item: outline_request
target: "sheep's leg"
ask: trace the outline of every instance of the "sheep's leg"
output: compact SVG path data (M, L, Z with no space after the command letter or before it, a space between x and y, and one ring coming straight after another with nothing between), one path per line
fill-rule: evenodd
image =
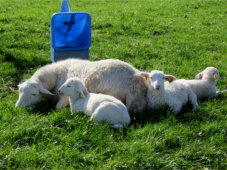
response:
M176 115L181 112L182 108L182 102L178 101L173 102L175 103L169 104L169 106L173 112L174 114L175 115Z
M58 110L67 106L69 103L68 97L63 96L65 97L60 97L59 101L58 102L55 107L56 110Z
M191 89L189 92L189 100L193 107L193 110L197 110L200 109L200 108L197 101L197 97L193 91Z
M216 93L216 97L223 94L223 93L227 92L227 90L222 90L224 91L217 91Z

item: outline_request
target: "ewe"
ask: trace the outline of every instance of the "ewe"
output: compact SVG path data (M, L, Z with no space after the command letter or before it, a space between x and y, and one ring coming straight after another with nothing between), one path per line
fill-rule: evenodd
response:
M187 104L188 100L190 101L193 106L193 110L199 109L199 105L198 105L196 96L193 91L189 88L185 88L184 86L179 84L176 85L172 83L166 82L163 81L166 80L173 80L177 79L174 76L170 75L164 75L163 71L155 70L150 72L152 73L142 73L141 75L149 79L148 91L147 93L148 107L153 108L151 109L156 109L160 108L161 105L168 105L175 114L178 114L181 110L183 105Z
M127 109L122 102L112 96L101 94L88 93L87 89L85 87L80 79L76 77L72 78L69 78L59 89L59 94L62 95L69 96L70 100L70 105L71 111L72 113L77 112L82 112L88 114L93 119L97 121L100 121L107 122L112 125L116 128L121 128L124 126L129 124L130 120L129 114L127 110Z
M49 64L37 70L31 78L31 80L36 79L37 86L36 90L38 94L34 98L32 104L29 99L33 97L33 94L30 89L31 87L28 80L23 83L23 89L21 84L19 87L19 98L17 102L16 107L22 107L29 106L36 103L40 101L43 96L43 92L41 90L38 86L38 83L42 85L46 92L49 91L53 92L56 95L53 97L59 101L56 105L56 109L59 109L68 105L68 98L66 97L58 96L57 91L61 85L65 82L67 78L74 77L79 77L84 83L87 88L89 92L95 93L99 93L108 94L115 97L125 103L128 109L135 112L139 112L143 111L146 107L146 97L147 89L148 85L144 78L137 74L141 72L129 64L125 62L115 59L110 59L91 62L86 60L76 59L70 59L61 61L51 64Z
M52 100L56 102L59 98L57 94L57 89L55 88L59 88L62 83L66 80L67 73L67 69L71 64L75 64L70 60L66 60L63 62L59 62L51 64L46 65L42 67L35 72L31 78L22 83L18 84L19 90L19 98L16 104L16 107L21 107L30 106L39 102L40 102L43 97L48 97ZM57 104L57 106L62 104L63 103L64 103L63 99L60 99ZM50 93L51 90L54 94Z
M194 93L196 94L198 99L202 99L207 98L216 97L227 91L227 90L221 91L216 91L216 84L220 77L218 70L214 67L208 67L203 71L201 72L196 75L196 78L201 80L189 80L181 79L174 81L174 84L182 84L186 87L191 88Z

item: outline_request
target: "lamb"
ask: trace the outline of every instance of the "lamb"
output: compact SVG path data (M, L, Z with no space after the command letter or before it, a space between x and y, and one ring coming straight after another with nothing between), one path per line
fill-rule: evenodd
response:
M115 59L110 59L91 62L86 60L76 59L66 59L68 60L61 61L51 64L42 67L35 72L31 79L19 85L19 98L16 104L16 107L21 107L30 106L40 101L42 98L47 96L53 99L58 101L56 105L56 109L63 108L69 104L68 98L64 96L58 96L57 91L62 84L69 78L74 77L79 77L85 85L89 92L95 93L99 93L108 94L115 97L125 103L128 109L135 112L141 112L145 109L147 104L146 97L147 92L148 84L144 78L137 75L141 72L129 64L125 62ZM36 91L37 95L35 96L33 101L31 102L30 98L32 98L33 93L30 89L31 84L27 83L34 79L36 79L35 83L41 84L47 93L43 93L39 88ZM49 95L54 93L54 96ZM39 87L38 85L35 86Z
M174 81L175 85L177 83L183 84L186 87L191 88L194 93L196 94L198 99L202 99L216 97L222 94L227 91L227 90L221 91L216 91L216 84L220 77L218 70L214 67L207 67L205 70L197 74L196 77L196 78L200 80L189 80L181 79Z
M176 80L175 76L169 75L164 75L163 71L155 70L154 70L150 72L152 73L148 73L144 72L140 75L147 78L145 79L149 79L148 91L147 93L148 107L152 109L156 109L160 108L160 106L164 105L168 105L174 113L175 115L179 113L184 105L185 105L190 101L193 107L193 110L199 109L199 106L197 102L197 98L193 91L189 88L187 88L182 85L178 84L176 85L168 82L164 82L164 80L169 80L167 81Z
M87 89L86 88L82 82L78 77L73 77L75 78L69 78L59 89L59 94L62 95L69 96L70 100L70 105L71 111L72 113L77 112L81 112L85 113L89 116L96 121L100 121L107 122L112 125L113 125L114 128L121 128L124 126L128 125L130 122L130 118L127 109L123 103L117 99L111 96L102 94L88 93Z

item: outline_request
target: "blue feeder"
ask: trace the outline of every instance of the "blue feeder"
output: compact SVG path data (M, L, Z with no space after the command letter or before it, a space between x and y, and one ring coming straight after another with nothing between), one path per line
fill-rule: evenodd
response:
M54 62L65 59L70 58L74 58L89 59L89 48L91 44L91 17L88 13L84 12L70 12L70 7L68 1L69 0L63 0L61 6L60 13L56 13L52 15L51 22L51 31L50 35L51 39L51 61Z

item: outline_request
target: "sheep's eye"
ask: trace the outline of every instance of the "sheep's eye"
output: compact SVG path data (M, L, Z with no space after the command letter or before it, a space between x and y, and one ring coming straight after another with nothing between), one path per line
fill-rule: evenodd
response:
M32 96L36 96L36 94L32 94Z
M69 85L67 85L67 87L72 87Z

